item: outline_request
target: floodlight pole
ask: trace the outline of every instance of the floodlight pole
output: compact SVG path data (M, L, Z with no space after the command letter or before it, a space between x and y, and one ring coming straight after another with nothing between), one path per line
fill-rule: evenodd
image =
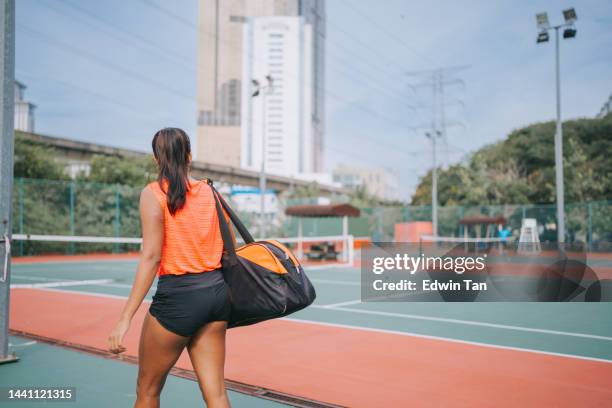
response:
M433 130L431 135L432 143L432 163L433 167L432 174L432 219L433 235L436 236L438 235L438 192L437 183L438 179L437 174L437 168L436 141L437 137L436 130Z
M265 92L262 95L262 133L261 140L262 138L261 150L261 164L259 185L260 189L260 237L265 238L265 231L266 227L265 216L265 192L267 187L266 185L267 183L265 170L266 148L266 117L265 113L266 107L266 97Z
M563 140L561 116L561 102L560 79L560 47L559 30L562 26L555 26L555 44L556 66L556 129L554 141L555 146L555 168L556 190L557 214L557 237L558 243L565 243L565 225L564 196L563 148Z
M442 134L438 131L432 128L432 131L425 134L427 138L430 138L432 142L432 188L431 193L432 225L432 235L437 236L438 234L438 188L437 165L437 152L436 139Z
M1 267L0 274L0 363L17 361L17 357L13 354L9 354L8 345L10 278L10 246L12 235L12 201L13 179L14 127L14 71L15 49L15 5L14 0L0 0L0 7L0 111L0 245Z
M556 196L557 220L557 241L560 245L565 242L565 220L564 197L563 144L563 134L561 114L561 94L560 71L560 43L559 32L561 28L565 28L564 34L564 38L573 38L576 34L574 27L574 23L577 19L575 9L571 8L562 11L566 23L557 25L551 27L548 21L548 17L546 13L540 13L536 15L539 31L537 43L548 42L548 32L553 28L555 32L555 57L556 91L556 128L554 138L555 170Z
M262 99L262 126L261 165L259 178L260 198L260 237L264 238L266 233L265 206L265 196L267 185L265 164L266 154L266 99L267 93L273 88L273 81L271 75L266 76L267 85L262 87L258 85L258 90L252 95L255 97L260 94ZM259 84L259 80L255 82Z

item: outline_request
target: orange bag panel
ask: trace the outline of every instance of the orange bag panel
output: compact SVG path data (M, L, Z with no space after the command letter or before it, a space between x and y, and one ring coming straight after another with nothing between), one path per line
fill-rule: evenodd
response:
M301 266L300 265L300 263L291 250L290 250L284 245L278 241L274 240L267 240L269 241L266 241L271 243L285 252L292 261L295 267Z
M237 255L271 271L278 274L286 274L288 272L282 264L271 252L265 245L257 243L251 243L241 247L236 250Z

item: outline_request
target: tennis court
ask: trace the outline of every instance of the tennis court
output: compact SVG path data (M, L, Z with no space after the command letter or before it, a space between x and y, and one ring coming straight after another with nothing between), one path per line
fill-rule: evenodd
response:
M359 267L321 264L306 267L319 296L314 305L289 317L229 331L226 376L234 406L274 406L277 402L299 406L590 406L610 406L612 399L612 316L608 303L361 303ZM105 353L106 337L129 291L137 259L119 255L100 257L90 256L67 256L16 259L13 264L10 321L14 344L32 344L12 347L23 358L17 374L8 365L0 368L7 383L24 384L20 376L30 376L32 383L54 383L77 386L77 395L87 394L94 384L106 383L105 395L131 402L134 398L135 358L140 324L149 304L142 305L128 334L126 355L118 359ZM165 393L166 402L178 398L198 398L188 358L183 354ZM604 257L594 261L594 268L610 269L612 262ZM90 405L109 406L99 398ZM85 364L78 362L84 359L98 362Z

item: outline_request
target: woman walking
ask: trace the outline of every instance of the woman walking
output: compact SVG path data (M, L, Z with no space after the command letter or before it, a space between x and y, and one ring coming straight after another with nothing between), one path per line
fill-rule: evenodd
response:
M230 310L229 293L220 269L223 246L212 190L205 181L197 181L189 177L191 157L190 142L186 132L175 128L165 128L153 135L152 147L158 170L158 180L143 189L140 199L140 212L143 235L143 246L132 290L116 325L108 338L109 348L114 354L125 351L122 341L130 325L131 320L148 292L157 273L159 280L153 301L143 323L139 346L139 362L136 407L159 407L161 391L170 370L186 346L197 377L201 391L208 407L230 407L224 384L225 336Z

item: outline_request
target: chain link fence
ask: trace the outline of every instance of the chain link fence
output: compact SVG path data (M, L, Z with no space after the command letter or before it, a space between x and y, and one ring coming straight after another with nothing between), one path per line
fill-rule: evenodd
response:
M25 234L95 236L110 237L139 237L141 233L138 207L141 188L69 180L63 181L17 178L14 184L13 207L13 233ZM439 207L439 236L460 236L459 222L463 217L476 215L503 216L514 235L518 236L523 218L536 218L539 227L540 241L556 242L556 208L554 204L523 205L450 206ZM592 251L609 251L612 240L612 201L566 204L567 242L585 242ZM356 237L365 237L380 241L394 240L394 224L415 221L431 221L431 206L382 206L362 209L360 217L349 219L349 232ZM123 252L135 248L126 244L90 244L42 242L37 243L20 241L16 244L15 255L25 255L43 252L73 253L99 251ZM342 220L338 218L303 219L303 236L341 235L342 231ZM284 216L284 203L280 201L281 210L267 219L268 233L274 236L289 237L297 235L297 219ZM239 213L246 225L256 233L259 219L256 213Z

